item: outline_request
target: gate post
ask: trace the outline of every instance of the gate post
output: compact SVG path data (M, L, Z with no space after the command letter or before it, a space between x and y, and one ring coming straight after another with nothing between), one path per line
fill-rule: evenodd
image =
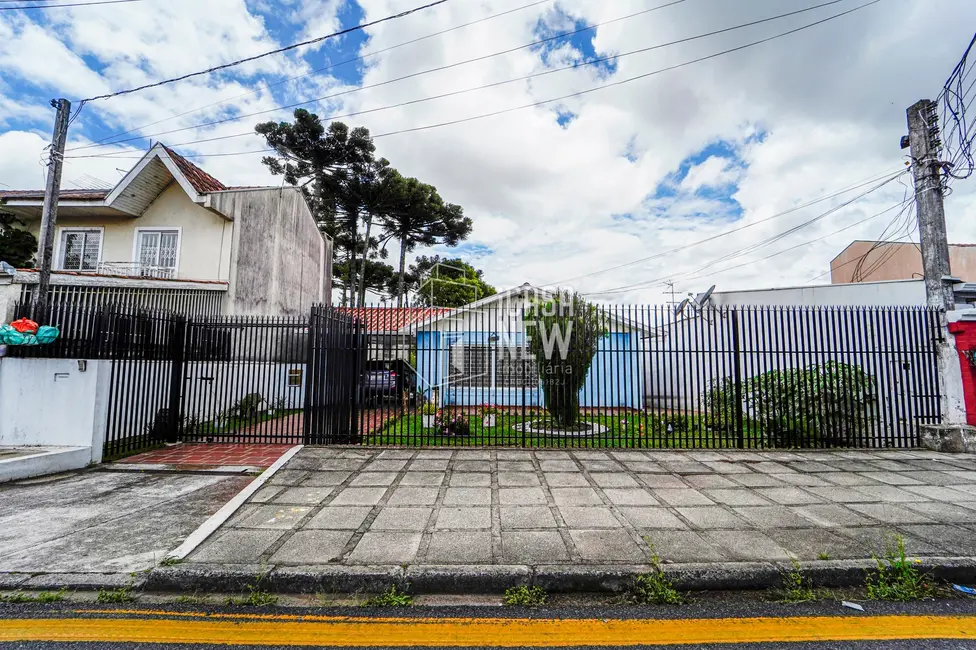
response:
M739 449L744 448L744 428L742 412L742 385L740 355L739 325L738 312L734 307L731 311L732 337L733 349L734 357L733 361L734 373L734 381L736 425L737 440Z
M179 441L182 433L181 424L182 389L184 370L187 321L183 315L176 315L171 322L169 346L169 356L171 360L171 370L169 390L168 421L166 441L172 443Z

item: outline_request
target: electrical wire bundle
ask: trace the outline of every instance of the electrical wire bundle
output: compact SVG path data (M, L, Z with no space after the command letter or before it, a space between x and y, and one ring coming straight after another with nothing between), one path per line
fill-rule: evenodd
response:
M944 162L943 189L946 194L951 193L950 183L956 179L966 179L972 176L976 167L972 148L976 132L976 110L971 120L967 116L967 111L976 94L973 90L976 85L976 77L973 73L974 67L969 65L968 57L976 44L976 34L944 85L940 96L943 130L942 134ZM969 83L969 76L974 77Z

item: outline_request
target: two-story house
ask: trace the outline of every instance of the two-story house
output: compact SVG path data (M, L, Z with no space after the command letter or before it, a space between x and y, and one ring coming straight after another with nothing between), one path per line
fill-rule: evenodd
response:
M112 189L62 190L59 199L51 298L69 298L92 303L123 302L201 314L254 315L294 314L306 311L313 303L331 300L332 241L319 230L300 189L293 187L230 187L164 145L156 143ZM39 232L44 190L1 190L0 209L17 215L36 236ZM7 302L28 299L37 283L36 269L19 269L6 277Z

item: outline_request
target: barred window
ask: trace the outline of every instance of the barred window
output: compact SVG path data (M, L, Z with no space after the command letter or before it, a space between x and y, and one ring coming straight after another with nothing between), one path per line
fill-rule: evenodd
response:
M533 389L538 387L539 379L534 357L527 348L519 346L498 348L496 363L496 388L522 388Z
M460 387L490 387L492 379L491 374L491 348L487 346L463 344L458 344L450 347L450 376L454 385Z

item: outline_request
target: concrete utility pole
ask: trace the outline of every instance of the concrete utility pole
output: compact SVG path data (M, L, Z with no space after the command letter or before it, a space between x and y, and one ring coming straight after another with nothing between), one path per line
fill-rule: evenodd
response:
M50 277L53 258L53 252L62 169L70 112L71 103L66 98L50 101L57 111L48 167L40 230L38 254L39 282L32 303L46 305L50 283Z
M915 192L924 275L928 306L953 311L954 301L950 263L938 152L940 148L937 104L930 100L921 100L907 110L909 133L908 138L913 165Z
M936 342L937 366L942 390L941 411L943 425L966 423L966 415L960 362L953 335L949 333L946 314L955 310L953 282L951 272L941 178L941 167L938 154L940 147L937 104L930 100L921 100L907 110L909 136L902 139L902 148L910 147L913 166L916 205L927 302L930 308L942 310L940 340Z

